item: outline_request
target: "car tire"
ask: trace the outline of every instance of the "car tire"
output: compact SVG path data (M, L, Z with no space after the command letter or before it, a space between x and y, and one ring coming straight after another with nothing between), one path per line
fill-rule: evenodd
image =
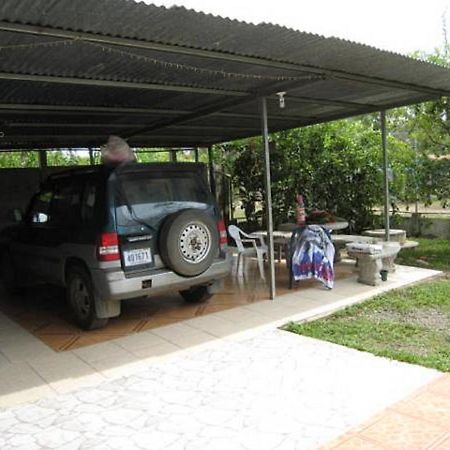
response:
M78 266L71 266L68 271L66 281L66 290L67 300L75 321L80 328L87 330L91 330L104 327L108 323L108 318L99 318L96 313L95 300L96 296L92 281L90 276L86 269Z
M208 286L204 285L200 286L195 286L187 290L180 291L181 296L183 297L186 302L191 303L201 303L205 302L213 296L209 291Z
M219 248L219 237L216 223L207 213L199 209L185 209L169 216L164 223L161 229L159 244L160 255L165 265L178 274L183 276L190 277L197 276L204 272L210 267Z
M14 266L14 262L12 257L9 251L2 252L1 265L1 276L3 284L7 292L11 294L15 294L20 292L20 286L18 282L17 276L17 272Z

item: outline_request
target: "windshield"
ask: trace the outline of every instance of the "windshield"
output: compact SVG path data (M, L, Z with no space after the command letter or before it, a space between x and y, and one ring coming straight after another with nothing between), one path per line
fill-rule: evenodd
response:
M192 173L176 175L172 174L134 173L121 175L117 177L115 184L115 198L117 222L119 226L135 226L138 221L143 221L150 226L156 228L165 217L181 209L192 208L206 209L211 203L209 194L201 178Z

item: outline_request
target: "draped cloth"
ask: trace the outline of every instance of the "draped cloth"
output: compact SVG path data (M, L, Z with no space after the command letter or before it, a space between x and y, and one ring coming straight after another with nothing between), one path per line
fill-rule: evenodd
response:
M314 278L320 281L329 289L333 288L334 282L334 257L335 249L331 239L330 232L317 225L310 225L305 227L299 238L294 241L292 261L292 271L295 281Z

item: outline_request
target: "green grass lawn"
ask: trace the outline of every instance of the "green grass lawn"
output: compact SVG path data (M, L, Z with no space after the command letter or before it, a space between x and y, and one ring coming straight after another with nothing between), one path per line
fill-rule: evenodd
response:
M450 272L450 240L438 239L432 239L418 238L419 246L414 249L402 250L399 254L396 260L396 263L401 264L425 268L440 270L447 272Z
M292 323L285 326L288 331L332 342L372 353L377 355L434 368L444 371L450 371L450 280L438 280L405 289L390 292L346 309L326 318L311 322L298 324Z

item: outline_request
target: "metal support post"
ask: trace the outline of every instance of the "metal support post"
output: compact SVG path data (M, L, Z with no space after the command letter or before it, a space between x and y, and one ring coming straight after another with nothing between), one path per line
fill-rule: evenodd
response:
M213 162L212 153L212 146L208 146L207 150L208 152L208 159L209 179L210 183L211 191L214 197L216 198L216 186L215 179Z
M169 152L170 158L170 162L177 162L177 151L175 150L170 150L170 154Z
M196 148L194 148L194 159L197 164L199 161L199 150L196 146Z
M94 157L93 150L92 148L89 148L89 155L90 165L95 165L95 161Z
M41 150L40 152L39 150L39 162L40 168L44 168L44 170L47 166L47 153L45 150Z
M265 200L266 218L268 245L269 278L270 299L272 300L276 297L275 270L273 232L272 202L271 187L270 155L269 146L268 125L266 97L261 99L262 119L262 131L264 147L264 163Z
M385 238L386 242L390 240L390 226L389 211L390 205L389 182L389 174L388 176L389 166L387 148L386 123L386 116L385 111L380 111L380 121L381 133L383 156L383 161L384 183L384 218Z
M44 150L42 150L38 152L39 156L40 177L40 179L41 183L45 178L47 174L46 170L47 166L47 152Z

